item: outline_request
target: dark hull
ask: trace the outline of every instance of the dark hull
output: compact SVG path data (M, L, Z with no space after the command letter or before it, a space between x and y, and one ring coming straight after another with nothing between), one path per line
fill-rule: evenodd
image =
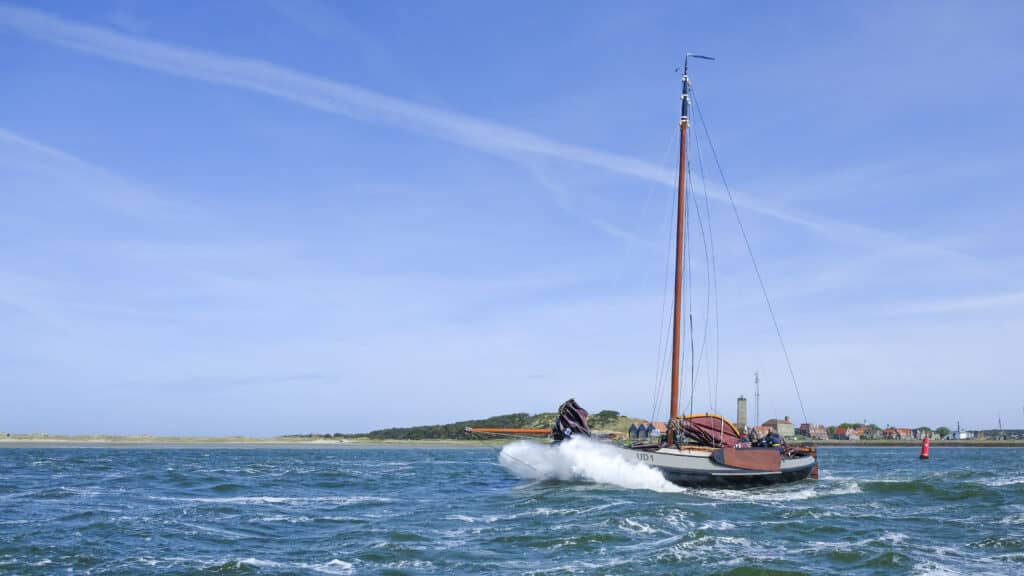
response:
M808 465L775 472L742 472L732 473L714 472L699 470L683 470L675 468L656 466L666 479L677 485L688 487L702 487L743 488L788 483L806 479L811 475L816 463L814 458L808 458Z

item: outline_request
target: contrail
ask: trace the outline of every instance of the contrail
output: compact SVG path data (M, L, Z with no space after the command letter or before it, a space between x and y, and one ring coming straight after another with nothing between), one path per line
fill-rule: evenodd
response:
M239 87L274 96L316 109L368 121L375 121L423 132L453 142L499 155L526 153L568 160L669 185L675 184L674 171L643 160L558 142L530 132L470 116L404 100L348 84L321 78L262 61L222 56L217 54L140 39L97 27L75 23L38 11L0 4L0 23L42 41L58 44L113 60L210 83Z
M0 26L11 28L35 39L147 69L216 84L246 89L286 100L321 111L410 130L498 156L513 159L524 154L558 159L596 167L609 172L636 177L670 187L676 184L676 170L637 158L564 143L524 130L463 114L394 97L349 84L322 78L263 61L234 57L142 39L106 29L74 22L35 10L0 3ZM737 203L747 210L826 235L847 235L858 241L889 242L896 238L885 231L770 207L746 198L738 198ZM729 201L721 191L713 188L706 193L718 200Z

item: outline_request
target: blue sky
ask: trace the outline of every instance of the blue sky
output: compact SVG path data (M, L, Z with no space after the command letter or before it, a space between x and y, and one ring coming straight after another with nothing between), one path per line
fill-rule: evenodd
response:
M1018 359L1024 349L1024 201L1020 192L1024 42L1016 30L1024 11L1019 3L647 3L640 7L620 3L334 2L265 0L261 2L0 2L0 293L0 431L68 433L241 434L353 431L554 409L563 399L649 418L655 405L674 179L679 65L685 49L718 57L695 65L692 79L776 308L811 421L863 420L896 425L1024 426L1024 403ZM752 395L752 372L762 373L761 415L803 417L720 181L707 183L718 265L719 329L717 394L707 351L694 395L696 409L716 408L731 416L736 395ZM694 263L696 346L703 340L702 263Z

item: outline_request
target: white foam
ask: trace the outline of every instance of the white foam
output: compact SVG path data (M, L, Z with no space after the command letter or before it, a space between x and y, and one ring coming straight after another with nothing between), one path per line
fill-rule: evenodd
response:
M630 518L623 518L621 522L621 527L628 532L633 533L646 533L651 534L660 532L661 531L642 522L636 521Z
M805 484L803 488L795 490L790 487L769 488L764 490L754 491L727 490L717 489L697 489L692 493L718 500L733 502L764 503L782 503L829 496L856 494L863 491L855 480L844 479L831 481L821 481L811 484Z
M835 542L812 541L808 543L808 549L814 551L846 551L861 550L867 547L878 544L883 545L894 546L905 542L910 538L906 534L899 532L890 532L886 531L881 535L858 540L851 540Z
M254 558L239 559L235 563L237 567L246 566L250 566L260 568L279 568L284 566L280 563L267 560L262 560Z
M461 514L452 515L446 516L446 519L453 520L457 520L468 523L492 523L503 518L496 515L488 515L479 517L475 517Z
M681 492L681 488L667 481L660 472L641 463L627 460L623 451L613 446L582 438L578 438L556 445L544 445L527 441L518 441L504 447L499 456L500 463L507 469L521 478L540 480L556 480L568 482L585 482L612 485L630 489L645 489L660 492Z
M337 559L333 559L326 563L309 566L311 569L317 572L332 574L351 574L355 566L352 563Z
M402 560L383 564L383 568L390 570L401 570L410 569L419 570L432 569L434 566L433 562L426 560Z
M236 561L236 565L240 567L244 565L259 568L286 569L292 570L296 568L308 570L319 573L343 575L351 574L355 568L352 563L337 559L333 559L325 563L316 564L302 563L297 563L291 564L253 558L248 558Z
M246 537L246 535L240 533L218 528L191 523L181 522L180 524L194 529L198 531L223 536L236 539L241 539Z
M978 480L980 483L991 487L1001 487L1019 484L1024 484L1024 477L1009 477L1007 478L999 478Z
M708 520L701 525L699 529L702 530L717 530L722 531L735 529L737 525L725 520Z
M153 499L192 502L226 504L270 504L303 505L314 503L325 503L343 506L364 503L383 503L392 502L391 498L368 496L311 497L250 496L228 497L204 497L178 498L158 497L154 496Z
M961 574L961 572L956 571L951 568L929 561L915 564L913 575L916 576L957 576Z

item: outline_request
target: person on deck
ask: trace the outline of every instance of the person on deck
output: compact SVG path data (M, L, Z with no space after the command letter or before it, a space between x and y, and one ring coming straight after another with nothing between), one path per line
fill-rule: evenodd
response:
M751 440L751 446L758 448L763 448L766 446L764 437L762 437L757 428L751 428L751 433L749 437Z

